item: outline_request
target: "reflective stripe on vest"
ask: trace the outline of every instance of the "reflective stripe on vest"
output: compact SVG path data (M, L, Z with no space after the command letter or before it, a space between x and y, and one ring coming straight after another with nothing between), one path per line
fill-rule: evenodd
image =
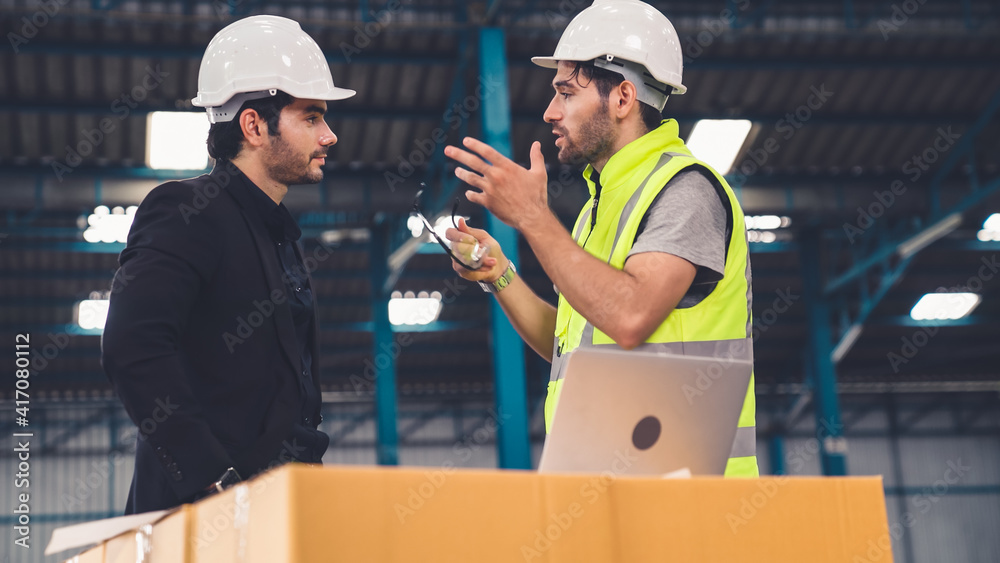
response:
M703 301L689 308L674 310L646 342L634 349L717 358L738 357L752 360L751 276L743 215L735 195L723 178L710 168L693 158L676 135L676 122L669 120L656 131L667 150L655 155L656 161L650 171L632 179L634 188L624 185L615 187L617 193L609 197L609 188L615 179L601 177L604 185L596 228L590 233L591 200L581 213L573 230L574 239L591 254L621 270L635 238L639 223L656 196L675 174L693 166L701 166L715 177L717 190L727 209L727 221L732 230L728 241L724 277ZM545 406L546 429L550 428L552 415L558 402L567 355L578 347L617 347L613 340L580 316L560 294L551 374ZM756 457L754 380L751 376L725 476L758 476Z

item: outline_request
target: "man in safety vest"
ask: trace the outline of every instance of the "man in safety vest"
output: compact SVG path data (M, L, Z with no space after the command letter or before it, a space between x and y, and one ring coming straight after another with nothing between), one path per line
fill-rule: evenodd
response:
M560 163L587 164L583 174L592 195L569 233L547 206L547 174L539 142L532 143L528 170L476 139L464 138L464 149L448 146L444 153L461 164L455 176L481 191L467 191L468 200L481 205L523 235L559 292L557 308L542 300L522 281L496 241L483 230L469 228L464 222L446 234L458 252L468 254L477 241L491 247L481 269L471 272L453 263L456 272L494 294L521 337L553 366L544 410L547 431L559 397L566 356L578 347L607 346L632 350L656 350L689 355L752 359L751 322L751 276L743 211L723 176L693 156L678 135L678 122L661 116L669 94L683 94L681 44L669 20L650 5L634 0L598 0L570 22L551 57L533 57L534 64L557 70L552 83L555 93L543 117L552 126ZM751 378L725 474L729 476L757 477L754 384Z

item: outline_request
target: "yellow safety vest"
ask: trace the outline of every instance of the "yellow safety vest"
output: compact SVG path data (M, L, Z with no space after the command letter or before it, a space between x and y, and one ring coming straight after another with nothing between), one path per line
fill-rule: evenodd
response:
M591 178L592 168L589 164L584 173L592 198L581 212L573 230L574 240L592 255L621 270L635 239L639 224L655 197L677 172L698 166L711 173L722 201L727 202L727 223L731 232L727 247L723 278L705 299L691 308L675 308L638 350L656 350L688 355L752 359L751 318L751 275L743 213L734 193L724 178L709 166L694 158L678 135L678 123L674 120L664 120L661 126L632 142L612 156L600 174L601 189L593 231L591 216L596 188ZM545 405L546 432L550 427L561 389L564 364L568 353L581 346L618 346L613 340L589 322L560 294L558 304L552 369ZM725 472L726 477L757 477L754 380L752 376L739 419L737 432Z

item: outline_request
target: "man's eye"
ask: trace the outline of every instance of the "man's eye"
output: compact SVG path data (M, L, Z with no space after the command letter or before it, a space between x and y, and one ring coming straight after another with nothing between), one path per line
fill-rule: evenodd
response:
M567 99L569 98L571 94L567 93L560 93L561 96L564 96L565 99Z

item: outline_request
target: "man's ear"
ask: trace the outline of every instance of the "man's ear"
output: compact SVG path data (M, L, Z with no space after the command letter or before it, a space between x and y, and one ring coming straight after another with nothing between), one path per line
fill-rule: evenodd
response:
M257 147L263 145L268 132L267 123L254 109L247 109L242 112L239 117L240 126L246 143L252 146Z
M630 81L624 80L615 88L611 91L611 108L615 115L619 119L624 119L632 110L638 102L637 97L637 91L635 85Z

